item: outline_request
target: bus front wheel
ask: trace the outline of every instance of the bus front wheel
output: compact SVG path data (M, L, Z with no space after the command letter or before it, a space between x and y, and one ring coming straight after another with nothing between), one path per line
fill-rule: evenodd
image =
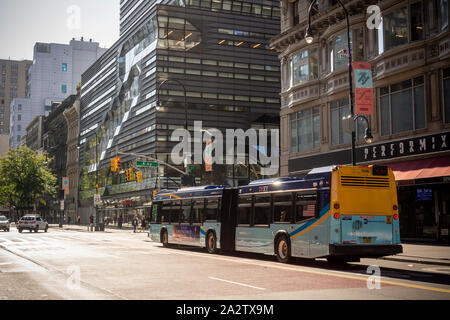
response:
M206 248L208 252L209 253L213 254L217 253L217 242L215 234L213 232L209 232L207 235L206 240Z
M168 246L168 235L167 230L163 230L162 234L161 235L161 242L165 248L166 247Z
M280 235L282 236L278 237L275 246L275 253L278 261L282 263L288 263L290 259L291 255L291 251L290 244L287 237L284 235Z

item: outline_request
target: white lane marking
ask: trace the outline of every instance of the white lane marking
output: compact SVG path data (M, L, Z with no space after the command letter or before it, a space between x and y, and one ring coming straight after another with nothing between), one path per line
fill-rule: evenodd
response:
M293 267L286 266L279 264L263 264L245 259L239 260L204 254L199 254L191 252L180 252L173 250L172 252L176 254L191 256L195 256L209 259L225 261L242 264L261 266L277 269L321 275L326 275L341 278L358 280L362 281L367 282L368 277L360 275L360 276L351 273L340 271L328 271L314 270L313 268L305 267ZM392 281L388 281L383 279L379 282L383 284L388 284L410 288L420 289L424 290L441 292L446 293L450 293L450 289L416 285L402 282Z
M210 279L214 280L221 281L229 283L238 285L252 288L260 290L267 290L264 288L262 288L241 283L227 280L222 279L213 277L207 277Z

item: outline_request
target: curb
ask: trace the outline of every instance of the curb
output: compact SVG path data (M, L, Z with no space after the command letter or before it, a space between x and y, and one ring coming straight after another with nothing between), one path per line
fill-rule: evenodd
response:
M437 261L424 260L417 258L419 259L412 259L396 257L397 258L391 257L383 257L379 259L385 260L398 262L402 262L415 263L431 265L437 265L450 267L450 263L446 262L442 262L441 260Z

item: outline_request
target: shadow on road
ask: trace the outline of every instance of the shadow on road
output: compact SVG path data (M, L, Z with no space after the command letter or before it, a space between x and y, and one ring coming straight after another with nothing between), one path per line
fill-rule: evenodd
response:
M450 275L437 273L408 270L404 270L399 268L385 267L380 267L382 277L389 277L389 278L423 282L433 284L450 285ZM339 271L352 273L359 275L369 276L373 274L367 272L369 264L360 264L350 263L339 265L334 265L330 264L325 260L318 260L302 258L291 258L290 262L286 265L316 268L326 270ZM262 261L275 262L277 261L275 256L254 253L240 252L219 252L218 255L239 258L243 258ZM167 248L160 246L161 250L172 249L176 250L200 253L208 254L205 248L193 247L174 244L170 244Z

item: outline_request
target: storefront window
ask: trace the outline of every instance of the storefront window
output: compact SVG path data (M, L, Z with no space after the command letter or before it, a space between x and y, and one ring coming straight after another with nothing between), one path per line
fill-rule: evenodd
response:
M425 114L424 83L424 76L415 78L380 88L381 129L381 135L387 135L424 128L426 124Z

